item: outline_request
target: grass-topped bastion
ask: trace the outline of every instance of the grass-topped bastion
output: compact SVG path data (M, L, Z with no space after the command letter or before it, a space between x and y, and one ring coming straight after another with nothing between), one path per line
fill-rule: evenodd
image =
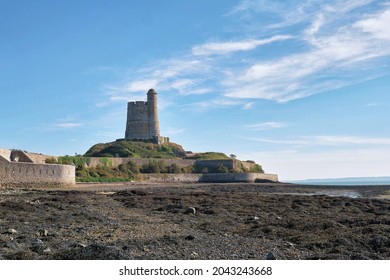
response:
M94 145L83 156L64 156L48 158L45 163L50 163L71 164L76 166L76 181L81 182L112 182L148 180L159 180L155 178L161 178L164 180L199 180L190 174L200 174L205 178L206 174L235 174L250 173L265 174L261 166L252 161L242 161L229 157L223 153L210 152L202 153L198 153L186 152L181 145L170 142L161 144L157 144L150 141L138 141L121 139L110 143L102 143ZM185 174L189 175L173 176L169 174ZM151 176L151 174L159 174L159 176Z

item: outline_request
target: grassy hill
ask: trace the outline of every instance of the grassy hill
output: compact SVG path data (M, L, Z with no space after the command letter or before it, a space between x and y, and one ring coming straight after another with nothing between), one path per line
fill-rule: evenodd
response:
M139 141L119 140L114 142L97 144L91 147L84 155L86 157L121 157L144 158L183 158L186 154L182 146L174 143L166 143L159 145L149 142Z
M159 158L163 159L176 158L181 158L199 160L213 160L230 159L225 153L213 152L198 153L188 156L187 156L185 151L181 145L171 142L160 145L151 142L143 141L118 140L113 142L96 144L89 149L84 155L84 157L120 157L143 158Z

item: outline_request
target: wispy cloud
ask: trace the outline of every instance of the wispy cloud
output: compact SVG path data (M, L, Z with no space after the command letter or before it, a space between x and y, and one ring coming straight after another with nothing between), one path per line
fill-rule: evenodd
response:
M247 102L244 100L233 99L222 97L218 97L213 99L192 103L188 104L183 107L185 110L189 110L199 112L203 112L207 110L218 108L222 108L235 107L235 106L240 107L244 110L249 110L253 108L254 102Z
M107 105L112 102L122 101L145 100L145 94L150 88L154 88L159 92L168 91L182 95L193 95L206 94L214 90L209 87L204 85L204 80L209 78L207 75L212 67L207 59L201 60L195 58L191 55L185 57L156 61L151 65L135 71L129 71L131 74L126 75L121 83L113 84L104 86L104 90L105 100L98 102L97 106L102 107Z
M377 102L371 102L366 104L365 103L364 107L374 107L382 105L381 104Z
M249 130L256 131L267 130L272 129L285 127L286 125L286 124L278 122L264 122L262 123L245 125L245 128Z
M278 41L282 41L293 38L293 36L287 35L277 35L266 39L256 40L253 39L249 40L237 41L233 42L207 43L202 45L194 46L192 49L192 53L195 55L201 55L226 54L235 52L240 51L246 51L251 50L259 46L267 44Z
M247 99L264 99L280 102L287 102L320 93L334 90L386 75L390 62L390 5L376 5L374 0L318 1L284 1L244 0L231 10L230 16L249 15L254 19L270 14L268 21L260 27L251 31L246 37L240 34L240 40L234 39L213 40L192 46L186 54L154 62L150 66L134 71L123 81L121 86L114 86L109 95L109 102L128 100L133 96L138 97L153 86L159 91L163 91L184 96L202 94L208 94L204 98L210 100L198 104L201 108L223 106L240 106L244 109L252 108ZM280 42L272 55L266 55L262 52L265 47L268 52L276 42ZM231 99L246 99L246 102L238 102ZM216 104L215 100L222 100L221 104ZM253 21L256 28L259 24ZM283 50L279 45L284 44ZM236 24L240 26L240 19Z
M337 146L360 145L383 145L387 146L390 145L390 138L382 138L364 137L341 135L322 135L318 136L304 136L293 139L279 139L261 138L257 138L253 137L244 139L255 141L276 144L306 146Z
M361 76L365 75L376 68L375 59L382 57L388 57L390 53L390 33L387 27L390 23L390 9L368 15L363 19L355 21L351 24L347 24L332 15L327 17L334 12L332 6L325 6L316 16L308 27L304 31L304 40L311 48L307 51L281 57L275 60L259 62L250 66L240 74L235 73L225 81L227 87L226 96L237 98L258 98L269 99L284 102L312 95L324 91L338 88L361 81ZM345 13L355 7L369 3L371 1L349 1L344 8Z
M183 133L186 130L183 128L176 128L172 127L168 127L164 129L165 132L164 133L169 136L170 135L175 135Z
M58 123L53 125L52 127L55 128L59 128L63 129L74 128L79 127L83 125L82 123L66 122L64 123Z

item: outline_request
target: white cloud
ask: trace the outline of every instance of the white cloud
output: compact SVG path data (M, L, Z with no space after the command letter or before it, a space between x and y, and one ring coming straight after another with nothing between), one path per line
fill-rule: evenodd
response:
M314 144L315 143L323 145L376 145L390 145L390 138L378 138L366 137L344 136L334 136L330 135L332 136L314 136L309 138L313 140Z
M377 102L371 102L366 104L365 103L364 107L374 107L382 105L381 104Z
M252 109L254 104L256 103L254 102L248 102L244 104L242 108L242 109L247 110Z
M212 89L210 88L191 88L191 89L184 91L181 92L182 95L199 95L206 94L212 92Z
M359 21L354 24L355 27L359 28L364 32L370 33L371 34L376 38L380 40L386 40L386 41L390 40L390 28L389 30L390 22L390 10L385 10L385 11L378 14L373 17L368 18L364 20Z
M184 57L180 59L171 59L171 60L155 62L155 63L151 69L144 69L148 70L148 74L150 74L155 78L159 80L166 80L170 78L186 75L193 73L197 73L200 71L206 71L210 67L206 61L197 59L192 57Z
M361 145L376 145L385 146L390 145L390 138L361 137L354 136L340 135L322 135L318 136L306 136L298 137L295 139L280 139L258 138L253 137L251 138L246 138L244 139L274 144L290 145L297 146L338 146Z
M370 77L377 77L378 66L374 59L390 56L390 30L386 27L390 25L390 7L386 10L366 16L364 20L358 20L349 25L332 15L328 16L328 12L321 10L310 25L304 32L303 41L311 47L306 51L288 55L268 61L260 61L249 66L246 70L233 72L223 81L226 88L225 96L235 98L251 98L268 99L283 102L306 97L320 92L332 90L348 85L358 83ZM371 1L348 1L345 11L366 4Z
M79 123L68 122L64 123L59 123L54 125L54 127L59 128L65 128L63 129L69 128L73 128L82 126L84 124Z
M212 42L194 45L191 49L191 53L166 60L155 61L149 66L132 72L124 84L109 91L109 102L131 100L135 97L143 96L149 88L154 88L158 91L168 91L173 94L187 95L210 94L213 101L200 103L201 108L231 105L242 105L244 109L249 109L254 105L249 102L237 102L230 99L265 99L280 102L286 102L333 90L379 77L384 74L390 55L390 28L390 6L386 5L371 7L364 13L355 9L364 9L373 0L325 1L296 1L291 4L281 1L247 0L239 3L233 10L231 16L249 12L258 16L266 12L276 15L271 19L280 21L273 24L272 30L258 28L245 39L237 41ZM278 41L286 41L284 51L278 48L272 55L256 56L248 56L248 51ZM286 26L297 23L292 34L288 32ZM264 39L256 39L262 30ZM215 97L221 93L224 97ZM376 63L382 58L381 64ZM214 102L222 100L220 104Z
M246 125L245 126L246 129L254 131L258 131L272 129L285 127L286 125L286 124L278 122L264 122L262 123Z
M166 91L176 92L182 95L203 94L211 92L211 88L202 86L203 80L208 78L207 75L211 67L207 60L198 60L191 57L176 58L169 60L154 61L153 65L134 71L128 71L132 74L124 78L125 82L120 85L106 85L104 88L104 95L106 99L97 103L97 107L103 107L113 102L118 102L140 100L145 100L146 92L151 88L155 88L157 92Z
M190 87L194 85L194 81L193 81L189 79L176 79L178 80L174 80L171 82L164 84L161 85L160 89L164 90L168 90L173 89L177 90L181 93L186 92L186 90Z
M273 42L286 40L293 38L293 36L287 35L277 35L266 39L256 40L253 39L233 42L211 43L207 43L202 45L194 46L192 49L192 53L197 56L204 55L221 54L219 55L240 51L246 51L251 50L261 45L269 44Z
M148 79L146 80L140 80L134 81L130 83L126 86L124 90L127 92L146 92L151 88L156 88L158 84L159 81L156 79Z
M169 136L170 135L175 135L183 133L186 130L182 128L166 127L164 130L164 134Z

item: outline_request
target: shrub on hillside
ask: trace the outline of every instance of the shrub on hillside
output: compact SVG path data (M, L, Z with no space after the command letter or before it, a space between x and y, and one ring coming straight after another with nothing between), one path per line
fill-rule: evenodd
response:
M229 171L229 170L225 165L221 164L216 168L216 173L228 173Z
M141 166L140 171L142 173L167 173L167 169L166 165L164 161L154 160L149 160L149 162L148 163Z
M172 164L167 167L167 171L168 173L177 174L182 173L182 169L175 163Z

